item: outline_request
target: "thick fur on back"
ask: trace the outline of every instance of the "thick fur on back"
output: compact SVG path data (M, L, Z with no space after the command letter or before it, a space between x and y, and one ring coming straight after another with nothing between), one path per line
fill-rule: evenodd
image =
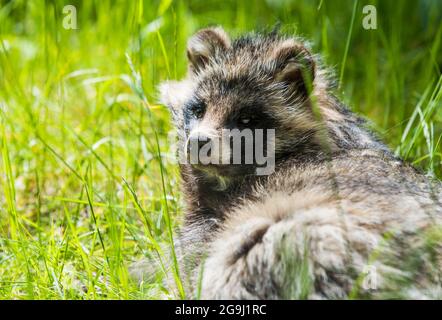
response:
M212 171L186 164L181 164L182 184L186 202L185 221L179 236L179 251L189 294L193 295L201 284L201 297L209 299L260 299L376 297L442 298L441 279L442 266L441 199L441 186L398 159L366 129L363 120L348 110L332 93L327 76L318 59L301 40L277 34L249 34L232 41L220 27L200 31L190 39L188 47L189 69L187 77L179 82L169 81L161 86L162 100L171 110L174 122L179 134L185 137L193 121L217 129L230 125L239 114L255 115L253 127L274 128L276 132L276 171L268 176L259 176L242 171L241 167L234 170ZM363 284L367 267L374 271L376 285L366 289Z

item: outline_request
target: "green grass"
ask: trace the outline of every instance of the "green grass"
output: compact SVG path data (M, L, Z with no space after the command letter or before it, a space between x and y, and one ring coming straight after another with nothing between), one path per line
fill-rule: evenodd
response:
M181 221L182 206L177 168L167 138L171 129L167 109L156 104L156 86L162 80L182 77L186 72L185 47L187 38L200 27L217 24L234 34L270 27L280 21L284 30L303 36L311 41L314 51L323 55L324 62L333 68L340 80L338 95L356 111L370 119L372 128L400 155L432 175L441 178L442 96L442 6L440 2L423 0L385 1L307 1L247 1L68 1L77 7L78 30L65 30L62 26L64 1L19 0L0 3L0 299L136 299L184 297L182 290L173 292L162 284L167 275L180 286L180 274L175 262L170 273L165 265L173 249L172 234ZM128 268L132 262L147 256L159 261L157 278L140 286L129 279ZM376 31L362 29L362 6L374 3L378 14Z

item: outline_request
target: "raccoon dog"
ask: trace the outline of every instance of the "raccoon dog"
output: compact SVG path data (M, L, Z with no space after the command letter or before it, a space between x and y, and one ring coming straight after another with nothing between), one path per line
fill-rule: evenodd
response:
M182 81L167 81L160 86L162 102L169 107L179 136L179 150L184 156L180 168L186 205L184 221L178 242L181 276L186 279L188 294L195 295L198 290L203 299L339 299L351 297L398 298L441 298L442 234L439 226L441 221L441 185L401 161L365 127L364 121L346 108L334 95L325 70L303 41L274 32L263 34L247 34L232 41L222 28L209 28L198 31L188 42L187 53L189 64L187 76ZM258 173L264 166L247 146L237 148L242 161L232 161L233 145L223 132L242 132L247 129L253 141L261 131L264 140L262 152L271 168ZM205 149L196 162L188 161L190 152ZM243 161L252 152L251 162Z

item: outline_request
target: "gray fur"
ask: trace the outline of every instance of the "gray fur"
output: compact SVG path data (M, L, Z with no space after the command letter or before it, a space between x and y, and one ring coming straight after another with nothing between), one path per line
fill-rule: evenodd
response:
M185 222L179 237L182 269L189 281L187 288L189 294L194 295L198 286L199 271L203 269L201 296L208 299L279 299L294 298L337 299L350 297L385 297L432 298L441 297L442 233L439 227L441 220L441 184L428 178L392 155L389 149L367 130L363 120L348 110L332 93L326 72L303 41L277 34L250 34L231 41L221 28L202 30L189 40L189 73L181 82L169 82L162 85L162 101L170 107L177 130L183 136L186 129L186 106L195 99L203 100L206 110L200 120L215 129L221 129L233 115L240 113L245 106L259 106L258 114L267 115L264 126L275 126L277 139L275 173L265 177L255 176L240 170L218 172L181 164L183 190L186 200ZM376 267L377 287L366 291L361 285L363 272L367 265ZM218 186L220 179L227 184L222 191Z

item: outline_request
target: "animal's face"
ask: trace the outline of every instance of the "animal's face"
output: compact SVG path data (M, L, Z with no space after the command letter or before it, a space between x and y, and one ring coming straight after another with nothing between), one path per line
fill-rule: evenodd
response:
M292 39L286 39L273 35L244 37L232 42L221 28L201 30L189 40L188 47L189 70L187 78L180 82L167 82L161 86L163 102L171 108L174 120L183 142L180 147L192 165L202 170L219 176L232 177L255 173L266 164L262 160L274 161L288 152L292 153L305 144L315 131L313 116L309 103L309 94L314 76L314 65L311 55L304 46Z

